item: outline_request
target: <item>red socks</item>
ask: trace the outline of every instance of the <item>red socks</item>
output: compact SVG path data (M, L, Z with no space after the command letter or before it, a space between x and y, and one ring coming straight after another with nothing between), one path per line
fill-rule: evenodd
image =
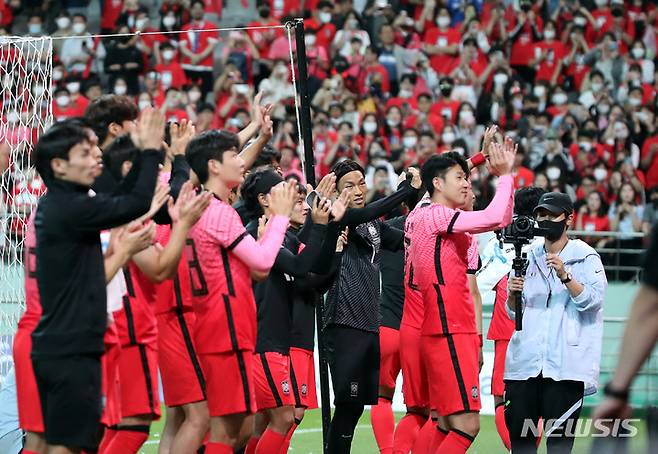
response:
M208 454L233 454L234 450L231 446L222 443L216 442L211 442L209 441L206 446L205 453Z
M505 447L508 451L511 450L511 444L508 430L506 426L504 411L504 402L502 402L496 406L495 411L495 423L499 436Z
M465 454L475 438L470 435L455 429L452 429L445 438L436 452L438 454Z
M286 454L288 451L293 434L296 429L301 421L296 418L295 417L295 422L289 431L285 438L284 442L281 447L279 454Z
M381 454L391 454L393 449L395 426L395 421L390 399L379 397L377 406L371 406L371 423L376 441Z
M20 452L23 454L39 454L38 452L34 451L26 450L24 449Z
M285 440L286 435L280 434L268 428L261 436L255 451L256 454L275 454L279 452Z
M393 453L395 454L399 453L408 454L411 450L416 440L421 429L427 420L424 416L414 413L407 413L398 423L394 435Z
M439 447L443 444L449 433L449 432L443 429L436 425L431 442L428 453L434 454L438 451Z
M104 454L107 448L115 436L117 432L115 428L111 427L106 427L100 444L98 450L98 454ZM31 454L27 451L23 451L24 453Z
M256 450L256 448L260 439L260 437L258 437L252 436L248 441L247 445L246 445L244 453L247 454L255 454Z
M103 454L136 454L148 438L150 426L146 425L137 425L133 426L122 426L118 427L114 436L107 445Z
M420 430L417 438L412 450L412 454L428 454L430 451L430 446L435 433L437 429L436 428L437 421L432 419L433 418L428 418L425 423Z

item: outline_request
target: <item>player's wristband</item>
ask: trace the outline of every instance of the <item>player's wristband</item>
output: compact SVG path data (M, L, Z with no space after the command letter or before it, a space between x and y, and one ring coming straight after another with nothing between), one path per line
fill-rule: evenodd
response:
M485 155L481 152L478 152L478 153L471 157L471 163L473 167L476 167L485 163L486 159Z
M483 335L481 334L478 335L479 341L479 346L482 347L483 345Z
M605 386L603 392L605 396L615 398L620 400L627 401L629 397L629 393L628 389L623 390L617 389L613 389L609 381Z

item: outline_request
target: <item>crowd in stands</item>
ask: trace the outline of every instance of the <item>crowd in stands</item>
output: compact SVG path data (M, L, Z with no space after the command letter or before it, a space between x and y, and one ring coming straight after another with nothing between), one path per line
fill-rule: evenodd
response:
M214 127L237 131L247 124L254 93L263 92L263 102L274 104L275 135L272 146L279 154L286 177L304 178L297 150L298 136L287 31L280 26L295 17L304 17L317 176L323 176L340 158L354 158L366 167L372 186L370 200L392 192L396 173L403 167L423 163L430 155L453 149L469 157L479 151L485 126L495 122L520 144L515 172L517 187L533 185L568 193L576 203L578 229L588 231L647 232L658 218L658 159L656 50L658 46L658 8L655 1L639 0L348 0L326 1L258 0L253 20L240 25L273 28L224 31L197 31L218 28L219 21L232 13L217 0L163 0L156 2L157 16L137 0L104 0L98 29L90 29L85 14L72 14L58 2L0 0L0 35L52 35L55 39L52 72L53 115L57 120L82 114L88 102L104 93L128 94L142 108L152 105L163 110L170 121L188 119L196 123L198 132ZM485 171L473 176L479 206L491 200L494 182ZM22 113L3 108L6 123L18 122ZM614 239L594 235L586 240L600 248ZM23 14L27 29L13 28L13 20ZM640 246L642 241L630 235L621 239L630 246ZM0 171L14 164L0 151ZM119 33L114 39L93 37L96 33Z

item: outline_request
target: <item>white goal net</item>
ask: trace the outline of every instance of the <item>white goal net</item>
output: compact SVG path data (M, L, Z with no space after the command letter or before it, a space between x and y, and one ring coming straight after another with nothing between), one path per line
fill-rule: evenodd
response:
M52 122L52 99L51 84L52 62L52 40L48 38L26 38L1 36L0 41L0 378L4 376L12 363L11 356L13 337L17 323L25 308L25 300L23 278L23 246L27 221L45 187L36 172L31 160L31 153L38 138Z

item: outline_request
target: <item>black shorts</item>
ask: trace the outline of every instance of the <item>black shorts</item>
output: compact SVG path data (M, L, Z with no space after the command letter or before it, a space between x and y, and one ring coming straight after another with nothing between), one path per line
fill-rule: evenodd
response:
M332 378L335 399L335 403L354 403L366 405L377 405L378 395L380 364L379 334L360 330L342 325L330 325L324 329L324 341Z
M97 447L99 439L100 420L102 411L101 390L101 363L99 355L78 355L54 358L32 358L33 365L43 413L46 442L51 445L61 445L66 447L94 451Z

